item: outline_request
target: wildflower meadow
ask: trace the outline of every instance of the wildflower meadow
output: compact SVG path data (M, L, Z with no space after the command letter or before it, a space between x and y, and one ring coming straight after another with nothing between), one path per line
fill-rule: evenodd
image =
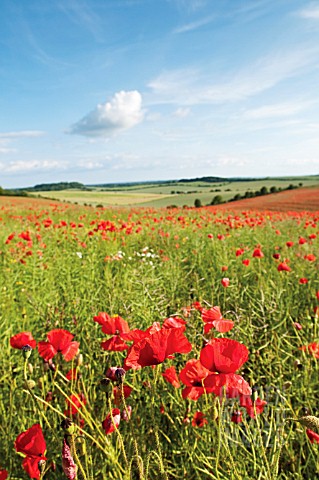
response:
M314 479L319 477L319 275L319 212L229 211L215 208L153 209L94 208L25 199L18 202L13 198L1 198L0 211L0 341L0 480L41 479L187 480L204 479Z

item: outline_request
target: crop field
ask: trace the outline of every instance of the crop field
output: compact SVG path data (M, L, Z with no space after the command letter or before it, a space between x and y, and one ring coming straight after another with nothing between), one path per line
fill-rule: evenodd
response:
M215 208L96 208L35 198L0 197L0 416L0 480L48 479L121 480L235 480L314 479L319 477L319 213L317 189L300 189L247 200ZM167 195L150 189L144 191L152 195ZM107 204L96 197L96 203Z
M285 189L290 185L308 187L319 185L319 176L313 176L311 177L279 178L247 181L237 181L231 182L227 181L219 183L211 183L200 181L194 181L187 183L173 182L169 184L162 184L158 183L150 184L130 185L111 187L90 187L91 191L79 190L43 191L36 193L43 197L50 198L61 201L75 202L79 204L86 204L94 206L99 204L105 206L141 206L158 208L173 205L180 207L187 206L191 207L194 206L195 199L199 199L203 205L208 205L216 195L220 195L223 201L228 201L237 194L244 196L246 192L255 192L265 187L269 190L273 187L280 189Z

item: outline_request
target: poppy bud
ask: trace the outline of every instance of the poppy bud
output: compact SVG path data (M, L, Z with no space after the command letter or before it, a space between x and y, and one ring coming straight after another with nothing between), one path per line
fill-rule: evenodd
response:
M124 378L126 373L124 369L122 368L117 368L116 372L115 370L115 375L119 384L122 384L123 382L123 378Z
M51 469L54 473L56 470L56 464L52 459L50 466Z
M294 361L294 367L299 370L302 370L303 369L303 365L298 359Z
M30 374L32 375L33 371L33 365L30 363L28 363L28 369Z
M72 435L75 433L75 426L71 419L67 417L62 421L60 425L61 427L67 434Z
M258 388L257 386L253 386L252 389L252 398L254 402L257 400L258 396Z
M121 419L124 421L128 422L130 420L132 412L132 407L129 405L127 405L127 410L123 410L121 414ZM162 411L161 413L163 413Z
M22 347L23 355L24 353L24 358L27 359L31 356L32 348L31 346L27 344Z
M42 476L45 470L46 465L46 461L42 459L38 462L38 468L40 472L40 473Z
M83 355L80 353L79 353L76 358L76 364L78 367L82 365L83 363Z
M111 388L111 380L108 378L104 378L100 381L99 385L100 389L104 392L106 393L110 392Z

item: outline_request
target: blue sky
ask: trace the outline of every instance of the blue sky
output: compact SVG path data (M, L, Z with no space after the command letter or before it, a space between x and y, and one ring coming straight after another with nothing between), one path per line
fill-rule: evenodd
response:
M1 0L0 26L0 186L19 187L55 181L79 181L87 184L144 180L188 178L207 175L222 176L263 176L319 174L319 1L292 0Z

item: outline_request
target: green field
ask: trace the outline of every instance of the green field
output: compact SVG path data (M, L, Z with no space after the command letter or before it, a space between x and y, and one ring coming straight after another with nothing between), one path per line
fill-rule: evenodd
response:
M0 340L0 479L23 480L29 478L26 467L37 473L32 478L58 480L67 478L63 472L67 459L61 456L63 438L72 448L70 454L78 470L77 479L92 480L249 480L298 480L318 478L319 472L319 303L318 252L319 230L318 215L314 213L217 213L211 209L167 210L115 208L100 209L28 199L0 197ZM76 432L63 430L60 425L67 415ZM34 340L35 344L28 359L20 349ZM38 460L46 459L43 476L38 469ZM21 446L21 435L30 435L29 440ZM40 427L46 443L39 439ZM124 366L127 372L113 373Z
M246 191L253 192L265 187L269 189L274 186L278 188L285 189L291 184L298 186L301 182L304 187L318 185L319 183L319 177L314 176L312 177L297 177L285 179L268 179L262 180L215 183L195 182L187 183L153 184L146 184L118 187L91 187L90 191L77 190L43 191L38 193L40 196L53 199L81 204L81 205L126 206L165 207L170 205L183 206L194 206L195 199L199 199L203 205L209 204L216 195L220 195L224 201L228 201L237 194L244 195Z

